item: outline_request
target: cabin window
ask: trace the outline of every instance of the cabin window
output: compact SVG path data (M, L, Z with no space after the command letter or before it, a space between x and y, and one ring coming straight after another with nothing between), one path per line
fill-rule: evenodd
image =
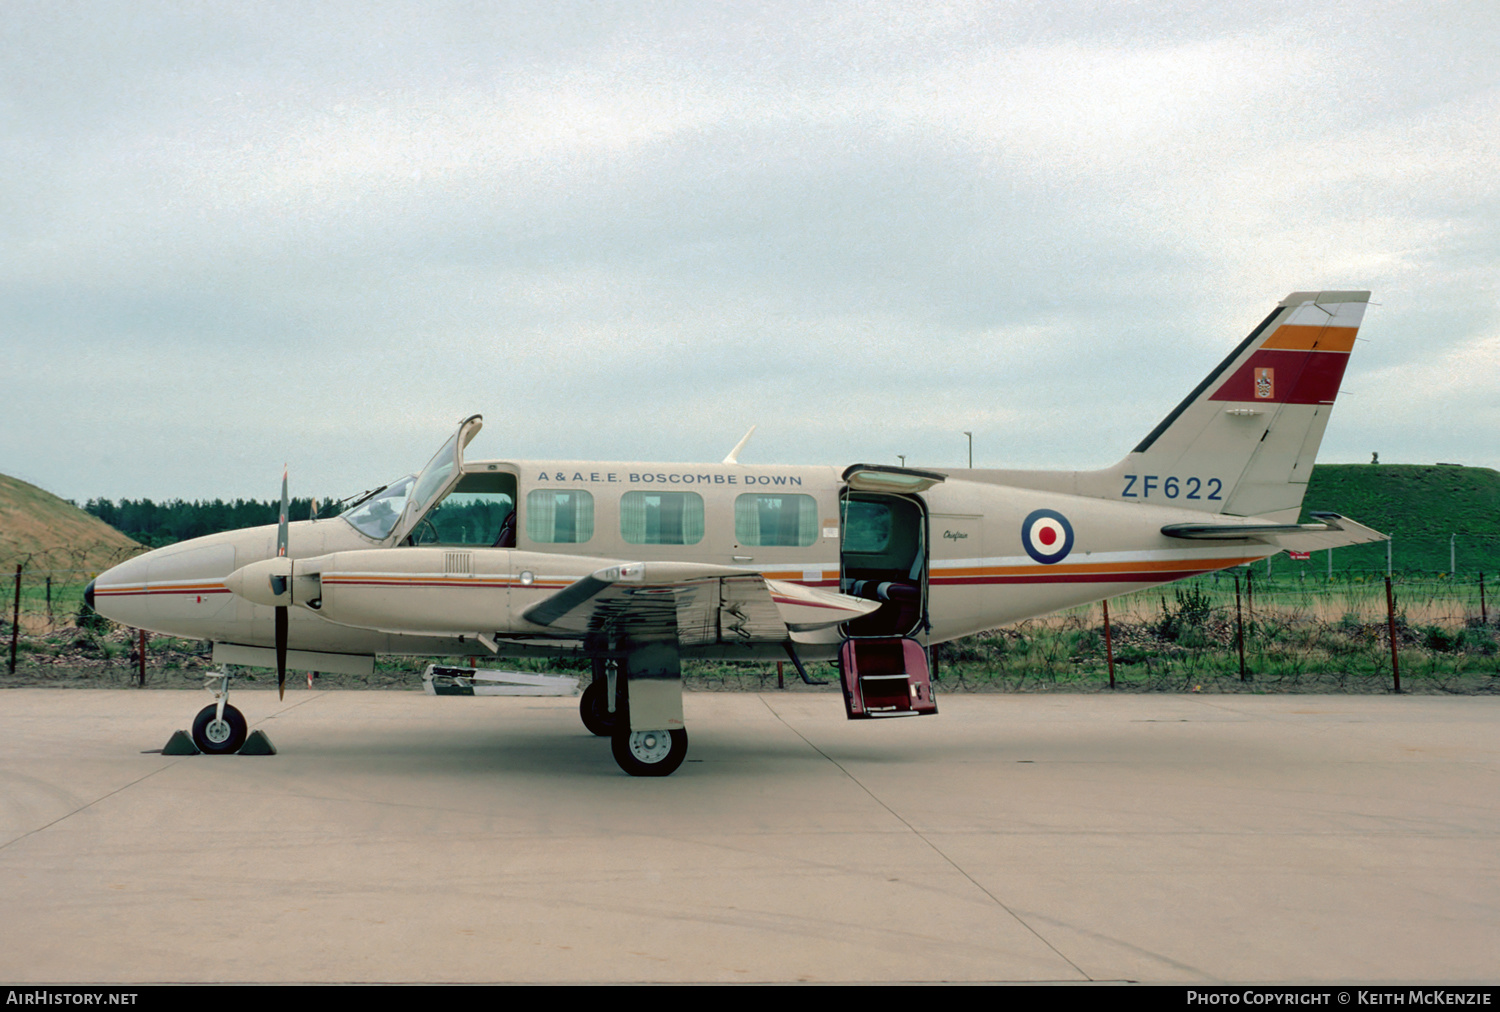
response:
M737 497L735 503L735 532L737 542L743 546L782 546L807 547L817 541L819 517L816 500L812 496L797 494L745 494Z
M592 539L594 528L594 506L592 493L580 490L539 490L529 492L527 498L526 530L529 540L538 543L582 543Z
M704 507L702 497L693 492L655 492L636 491L626 493L621 499L621 536L630 544L696 545L704 537Z
M451 492L429 511L412 531L410 539L413 545L435 544L450 545L494 546L499 541L504 523L515 511L515 476L504 473L471 473L463 476Z
M884 553L890 544L892 529L892 516L890 507L886 503L846 499L842 502L843 552L847 554L875 554Z

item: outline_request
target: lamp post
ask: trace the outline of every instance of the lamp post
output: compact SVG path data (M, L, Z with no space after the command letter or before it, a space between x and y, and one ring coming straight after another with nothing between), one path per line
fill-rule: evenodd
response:
M964 435L968 438L968 468L973 469L972 444L972 431L964 431Z
M906 457L904 454L897 454L899 460L902 467L905 467L905 463Z

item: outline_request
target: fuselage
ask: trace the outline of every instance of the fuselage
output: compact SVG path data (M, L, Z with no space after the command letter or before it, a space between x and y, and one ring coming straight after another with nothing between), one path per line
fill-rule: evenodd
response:
M290 608L294 646L339 654L475 655L474 633L491 634L500 655L577 651L582 644L530 625L519 616L529 606L605 564L664 561L712 564L812 587L848 590L863 566L887 566L885 576L911 580L925 594L923 624L913 632L932 644L1033 616L1265 557L1278 549L1255 541L1185 542L1162 535L1162 526L1202 519L1202 512L1135 501L1118 501L995 484L984 472L947 471L945 479L916 493L852 493L839 467L464 460L460 477L416 525L382 531L380 503L367 500L341 517L289 525L289 558L382 559L378 578L420 620L400 632L335 622L306 608ZM155 550L105 572L93 584L94 607L114 621L164 634L260 647L273 644L273 609L231 592L225 581L234 571L276 555L276 527L272 525L204 537ZM684 654L736 658L775 657L774 647L718 644ZM841 636L832 631L800 641L809 657L832 657ZM498 517L511 511L509 545L495 546ZM904 524L910 547L897 550ZM387 557L345 553L405 553Z

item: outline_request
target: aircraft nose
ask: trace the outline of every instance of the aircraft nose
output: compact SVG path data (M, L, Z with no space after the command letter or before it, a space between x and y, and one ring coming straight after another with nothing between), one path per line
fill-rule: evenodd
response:
M84 600L87 606L91 611L95 610L94 601L95 581L91 580L87 585L83 594Z

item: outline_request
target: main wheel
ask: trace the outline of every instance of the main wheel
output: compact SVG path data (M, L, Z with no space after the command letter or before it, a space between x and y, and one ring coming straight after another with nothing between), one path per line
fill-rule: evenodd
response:
M620 768L632 776L667 776L674 772L684 760L688 746L687 732L681 729L666 730L632 731L625 727L616 728L612 741L612 753Z
M193 724L192 735L195 746L204 754L231 754L237 752L244 743L248 732L247 723L241 712L231 705L225 705L222 719L217 718L217 704L211 704L198 713Z
M618 721L619 712L611 713L607 707L607 683L593 682L583 692L580 702L580 713L583 724L594 736L611 737Z

